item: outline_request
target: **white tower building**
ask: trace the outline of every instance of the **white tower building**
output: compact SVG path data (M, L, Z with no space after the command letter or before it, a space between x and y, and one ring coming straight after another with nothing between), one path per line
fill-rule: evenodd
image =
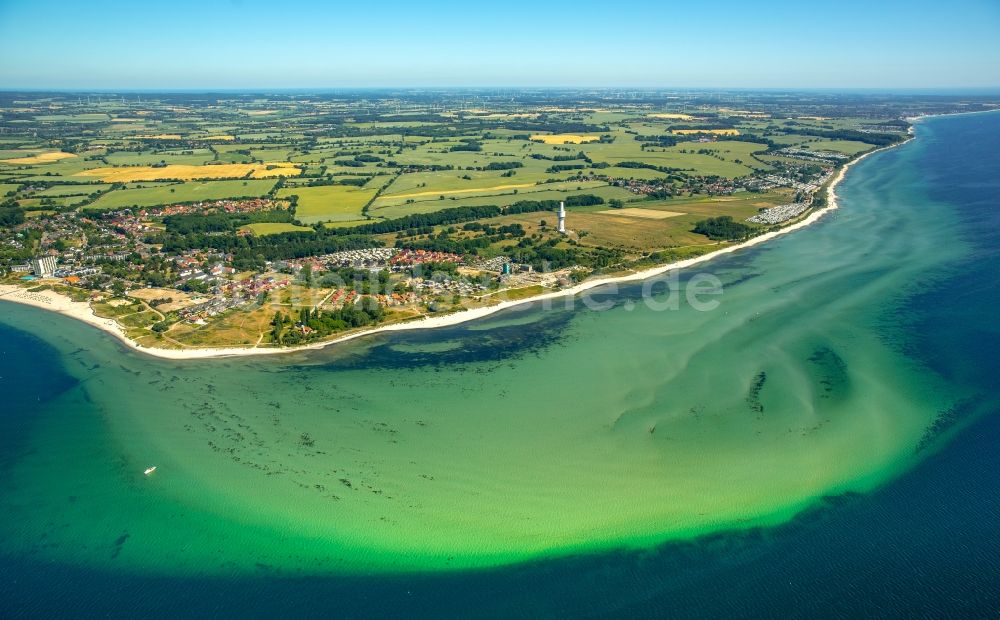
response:
M561 201L558 213L558 232L564 234L566 233L565 224L565 220L566 214L564 206L564 202Z
M57 266L57 259L53 256L43 256L32 260L31 263L33 273L39 277L48 277L52 275Z

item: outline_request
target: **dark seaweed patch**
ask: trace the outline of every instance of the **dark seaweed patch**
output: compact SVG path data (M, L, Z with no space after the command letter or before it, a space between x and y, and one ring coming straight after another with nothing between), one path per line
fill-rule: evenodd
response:
M819 387L819 398L824 399L838 398L843 396L849 386L849 380L846 363L837 353L828 347L818 347L807 360L810 364L810 372L815 382Z
M755 376L753 381L750 386L746 400L748 407L753 411L759 414L763 414L764 408L759 398L761 392L765 384L767 377L766 372L762 371Z
M367 349L363 355L334 361L321 366L327 370L404 369L423 367L442 367L474 363L507 361L538 353L560 342L573 315L570 311L554 310L547 312L543 318L528 325L508 325L486 330L481 329L471 330L466 326L459 326L445 330L436 330L400 332ZM443 351L437 350L421 351L420 347L440 342L442 338L458 342L459 346ZM412 350L401 349L400 344L412 346Z
M130 536L130 534L126 532L115 540L113 546L113 550L111 556L112 560L118 557L121 551L123 546L127 540Z
M964 420L972 416L976 410L976 406L981 400L974 398L959 400L950 408L939 413L935 419L926 429L914 452L919 453L931 446L937 438L948 432Z

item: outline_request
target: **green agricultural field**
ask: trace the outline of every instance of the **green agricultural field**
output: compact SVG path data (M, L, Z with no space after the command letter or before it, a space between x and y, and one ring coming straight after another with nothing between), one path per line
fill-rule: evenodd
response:
M31 210L25 212L25 218L31 218L55 214L55 211L49 210Z
M250 152L252 158L258 161L264 162L289 161L289 157L292 151L286 147L276 147L278 148L268 147L270 148L251 149Z
M843 140L821 140L814 142L810 142L804 146L814 150L823 150L834 151L850 155L855 155L873 149L872 145L857 141Z
M289 223L255 223L243 226L240 230L247 230L258 236L263 236L288 232L314 232L312 228L307 226L300 226Z
M97 123L109 121L111 117L107 114L103 113L82 113L78 114L61 114L43 115L35 116L35 120L44 123L59 123L63 122L82 123Z
M98 192L104 191L112 186L108 184L95 183L93 184L58 185L32 193L36 197L54 197L83 196Z
M534 200L535 194L548 193L596 193L591 190L608 186L604 181L574 181L532 184L524 187L517 184L497 186L477 191L459 192L432 192L428 195L416 195L408 194L389 196L379 196L370 208L371 214L390 218L389 213L428 213L459 206L478 204L507 204L521 200Z
M797 165L814 163L803 159L799 159L787 156L761 155L757 157L765 162L774 165Z
M789 146L798 145L809 141L813 138L806 136L789 134L787 135L771 135L767 137L776 144Z
M332 185L328 186L283 188L276 195L282 199L297 194L296 218L306 224L329 221L354 221L363 219L362 210L376 195L377 190L345 186Z
M71 178L76 174L87 169L94 168L104 164L98 161L92 161L79 157L73 157L45 163L40 163L33 165L21 165L17 167L16 172L26 175L24 180L31 180L49 182L64 180L80 183L81 178Z
M252 163L252 156L247 155L236 152L219 152L216 161L224 163Z
M18 148L14 149L0 149L0 160L13 159L31 157L47 151L47 149L41 148ZM5 166L9 164L1 164Z
M124 189L137 189L157 187L163 187L171 185L177 186L177 182L171 181L136 181L132 182L124 183Z
M752 173L755 168L767 168L764 164L754 159L751 153L767 149L764 145L732 141L723 141L706 143L682 142L673 147L641 149L641 144L625 134L620 134L613 143L595 143L580 145L582 150L594 161L608 163L613 165L625 161L638 161L658 166L678 169L688 173L705 176L714 175L729 178L735 178Z
M425 172L401 175L382 192L386 198L416 199L436 198L440 195L467 195L484 192L496 193L501 190L515 188L527 188L551 178L558 178L558 175L548 175L544 173L523 173L517 169L517 175L510 177L502 177L500 172L459 171Z
M393 180L392 175L384 174L380 174L370 178L364 187L377 190L382 189L388 185Z
M521 200L563 200L567 195L582 194L590 194L602 197L607 201L613 199L627 201L635 199L636 195L625 189L605 184L601 182L575 182L569 182L538 185L526 190L519 190L516 194L512 191L466 196L452 196L443 200L429 200L411 203L396 203L378 207L382 198L377 199L370 209L370 215L382 218L395 218L418 213L429 213L443 209L464 206L492 205L505 206Z
M191 182L161 185L139 189L118 189L102 196L95 202L86 206L87 209L110 209L137 206L152 206L176 203L235 198L264 197L274 186L277 180L271 179L263 180L234 180Z
M614 166L600 170L601 173L611 177L627 179L652 180L664 179L665 173L656 170L640 168L625 168Z
M18 189L20 186L19 184L3 183L0 186L0 198L1 198L14 191Z
M162 161L168 164L201 165L214 160L214 153L208 149L194 149L186 152L172 151L145 151L140 153L132 152L114 152L107 154L105 158L110 166L144 165L152 165Z

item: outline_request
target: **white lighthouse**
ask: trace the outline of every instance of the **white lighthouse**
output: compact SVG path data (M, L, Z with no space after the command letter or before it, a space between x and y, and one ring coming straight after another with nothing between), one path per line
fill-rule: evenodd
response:
M560 201L560 205L558 213L558 232L564 234L566 233L565 224L565 220L566 214L564 204L564 202Z

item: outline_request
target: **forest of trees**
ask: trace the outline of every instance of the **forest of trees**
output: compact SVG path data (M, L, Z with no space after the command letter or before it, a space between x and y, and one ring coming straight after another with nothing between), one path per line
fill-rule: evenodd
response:
M492 162L483 168L483 170L491 171L504 170L509 170L523 167L523 163L518 161L514 161L510 162Z
M635 161L623 161L616 164L617 167L639 169L650 169L666 173L677 172L681 171L679 169L665 166L659 166L643 162Z
M675 146L679 141L677 137L669 134L657 134L655 135L635 135L634 139L639 142L646 143L650 143L664 147Z
M587 166L584 164L554 164L545 170L548 173L557 173L565 171L583 169Z
M821 137L836 140L846 140L862 142L876 146L887 146L902 141L905 137L900 134L871 133L854 130L825 130L810 128L798 128L784 127L783 132L794 134Z
M524 238L515 247L507 249L507 253L515 263L530 264L537 271L558 269L575 266L589 267L595 269L601 269L613 266L620 263L623 257L621 250L615 249L573 246L566 248L555 247L559 244L560 239L551 239L543 241L528 238Z
M194 233L223 232L233 232L241 226L253 223L275 222L290 223L295 219L290 210L279 209L275 210L240 213L196 213L172 215L164 217L164 222L167 232L183 235Z
M290 313L276 312L271 322L271 337L273 342L283 345L289 346L312 340L317 340L336 332L378 323L383 320L385 311L374 298L365 296L356 304L348 304L339 309L325 311L316 309L304 308L294 315Z
M450 147L449 151L455 152L462 151L466 151L477 152L482 151L482 143L474 139L464 139L458 144Z
M10 204L6 203L0 205L0 226L5 227L11 227L23 223L25 219L25 210L19 206L13 201L9 201Z
M692 231L696 233L706 235L709 239L716 240L741 241L751 237L755 233L756 229L744 223L734 221L731 216L721 216L698 221Z
M591 160L584 152L581 151L575 154L565 155L548 155L537 153L531 154L530 157L537 160L560 161L566 161L583 160L588 163L592 163Z

